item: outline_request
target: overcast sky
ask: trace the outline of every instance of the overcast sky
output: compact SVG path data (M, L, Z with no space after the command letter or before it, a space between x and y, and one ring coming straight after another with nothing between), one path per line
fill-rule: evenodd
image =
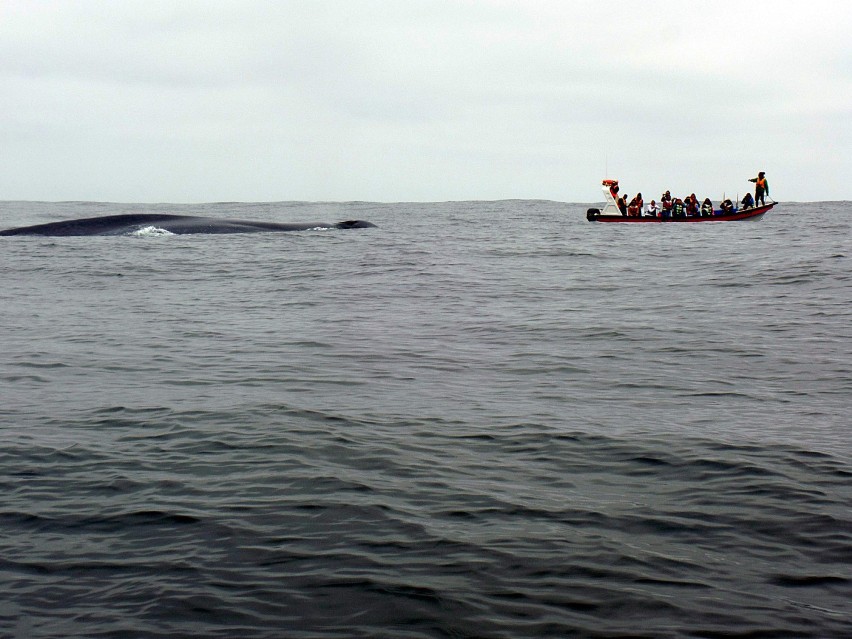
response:
M429 201L471 199L535 198L583 202L599 200L599 181L606 175L620 179L623 193L643 192L647 201L665 189L715 198L749 189L746 179L765 169L776 200L852 199L852 3L830 0L615 1L593 0L0 0L0 199L167 202L315 200Z

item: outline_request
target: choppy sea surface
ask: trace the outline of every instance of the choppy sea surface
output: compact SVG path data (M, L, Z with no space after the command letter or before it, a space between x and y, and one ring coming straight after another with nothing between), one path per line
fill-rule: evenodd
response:
M2 344L0 351L0 637L487 638L548 637L641 638L852 637L852 204L845 202L781 204L761 221L688 225L603 225L585 221L586 204L517 201L431 203L223 203L199 205L1 202L0 228L127 212L164 212L276 221L369 219L379 228L237 235L165 235L155 231L119 237L0 237Z

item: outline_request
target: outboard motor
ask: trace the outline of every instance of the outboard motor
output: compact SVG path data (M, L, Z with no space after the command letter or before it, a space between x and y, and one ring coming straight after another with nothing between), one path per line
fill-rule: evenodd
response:
M587 220L589 221L593 221L595 217L599 216L601 213L600 209L594 208L589 208L587 211Z

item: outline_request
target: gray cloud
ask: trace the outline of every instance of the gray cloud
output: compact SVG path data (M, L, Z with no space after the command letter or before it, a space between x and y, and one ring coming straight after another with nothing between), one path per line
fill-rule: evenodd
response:
M438 1L193 2L79 1L71 2L12 2L1 4L0 75L3 172L0 191L8 199L215 200L337 199L426 200L517 197L594 200L605 169L621 178L627 190L651 193L666 188L707 193L746 186L744 179L760 169L768 171L778 199L827 199L849 197L838 177L847 173L852 96L845 33L850 26L850 8L819 0L810 3L757 1L745 9L739 2L602 2Z

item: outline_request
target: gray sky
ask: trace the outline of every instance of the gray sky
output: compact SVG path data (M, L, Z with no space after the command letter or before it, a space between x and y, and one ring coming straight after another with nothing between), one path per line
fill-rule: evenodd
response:
M421 200L539 198L581 202L598 200L601 177L619 177L624 193L643 191L646 201L665 190L715 199L751 188L746 179L765 169L776 200L852 199L852 4L835 0L608 1L560 0L0 0L0 199L144 201Z

